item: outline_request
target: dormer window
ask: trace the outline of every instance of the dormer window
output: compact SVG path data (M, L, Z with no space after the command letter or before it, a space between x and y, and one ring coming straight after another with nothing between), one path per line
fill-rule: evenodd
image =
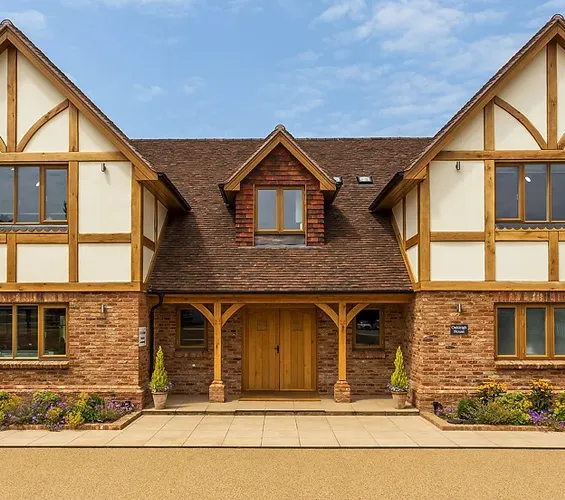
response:
M305 241L304 236L304 189L293 187L257 187L256 191L255 216L255 245L303 245Z

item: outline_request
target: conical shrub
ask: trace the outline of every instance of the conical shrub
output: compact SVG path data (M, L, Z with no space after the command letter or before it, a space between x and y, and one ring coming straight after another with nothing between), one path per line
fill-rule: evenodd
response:
M151 379L150 385L152 392L167 392L170 388L170 386L167 372L165 368L164 359L164 354L160 345L156 356L155 367Z
M408 392L409 383L404 364L402 351L400 347L398 347L396 353L396 357L394 362L395 368L390 380L390 385L389 387L392 392Z

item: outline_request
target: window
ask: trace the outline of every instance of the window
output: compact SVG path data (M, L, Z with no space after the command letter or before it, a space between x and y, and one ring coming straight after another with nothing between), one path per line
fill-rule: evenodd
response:
M199 311L193 308L188 309L181 309L178 313L178 330L177 347L182 348L206 348L207 330L206 319Z
M353 336L355 349L380 348L384 348L384 336L382 326L382 311L379 309L364 309L356 315L354 322L354 329Z
M498 358L515 358L519 359L538 358L551 358L565 356L565 305L526 304L524 305L501 305L496 308L496 350Z
M0 307L0 358L12 358L23 359L27 358L40 359L55 357L65 357L67 353L67 308L63 305L9 305Z
M565 164L551 164L529 163L514 165L497 165L495 178L496 188L496 220L504 222L532 223L539 222L565 222L565 199L562 195L565 189Z
M0 223L9 224L17 223L28 224L46 224L65 223L67 219L67 168L62 166L27 166L14 166L0 167Z
M256 202L255 211L256 215L255 228L256 236L255 245L290 244L288 245L304 244L304 190L300 188L281 187L279 188L257 188L256 193Z

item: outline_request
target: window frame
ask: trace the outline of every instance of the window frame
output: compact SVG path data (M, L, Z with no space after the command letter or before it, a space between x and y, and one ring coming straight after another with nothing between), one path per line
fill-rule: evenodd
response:
M565 308L565 304L561 303L550 304L544 303L525 303L521 304L511 303L501 303L495 305L495 326L494 330L495 350L495 359L504 360L553 360L551 359L565 360L565 354L555 354L555 336L554 321L555 317L554 312L556 308L560 309ZM526 352L526 313L527 309L545 309L545 355L528 355ZM511 308L515 310L515 355L498 355L498 309L506 309Z
M291 186L287 185L283 186L256 185L254 192L254 232L262 235L293 234L306 234L306 223L307 219L306 208L306 185ZM300 190L302 193L302 229L284 229L284 190ZM258 191L267 190L276 191L275 217L276 223L276 229L258 229L258 223L259 219L258 214Z
M359 351L370 350L384 350L385 346L384 338L385 334L385 320L384 322L385 316L384 307L380 306L369 306L358 313L354 318L352 322L352 346L353 350ZM357 315L367 311L379 311L379 345L370 345L358 344L356 339L357 335Z
M495 162L495 185L494 189L495 197L495 210L496 212L496 195L497 191L496 180L496 172L498 168L513 167L518 167L518 218L499 218L495 212L495 222L498 223L520 223L524 224L547 223L565 223L565 219L552 219L552 199L551 195L552 189L552 165L565 165L563 162L538 162L534 161L522 162L514 162ZM526 165L546 165L546 216L545 220L526 220L526 192L525 169Z
M0 357L0 364L4 361L63 360L68 358L69 354L69 324L68 322L69 316L68 312L69 308L68 304L52 303L20 303L16 304L0 304L0 307L12 307L12 313L11 337L12 343L12 357ZM37 330L38 339L37 347L38 355L34 357L17 357L17 339L18 332L17 309L19 306L32 307L37 307L38 311L38 323ZM66 330L65 349L65 354L59 355L46 355L44 352L44 313L45 309L65 309Z
M204 334L203 345L199 346L185 346L181 345L181 315L182 311L192 309L196 311L198 310L193 307L178 307L177 310L176 341L176 349L185 350L200 351L204 351L208 350L209 331L209 322L204 316ZM197 330L194 327L193 330Z
M14 169L12 194L13 194L13 222L0 222L0 226L29 225L68 225L68 219L69 215L67 211L67 219L62 220L45 220L46 193L45 177L45 170L65 170L67 173L67 184L66 188L67 198L67 210L69 202L69 188L68 163L55 163L51 164L41 163L8 163L10 164L1 165L0 168L7 168ZM39 167L38 212L38 222L18 222L18 168Z

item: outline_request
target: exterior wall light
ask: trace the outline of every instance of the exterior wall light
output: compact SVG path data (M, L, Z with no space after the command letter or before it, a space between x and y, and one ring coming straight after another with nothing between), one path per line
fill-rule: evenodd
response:
M106 172L106 165L105 163L101 163L101 172Z
M456 307L456 309L457 313L461 314L463 312L463 308L461 303L458 303Z
M459 161L457 161L455 167L457 171L460 171L461 169L461 162Z

